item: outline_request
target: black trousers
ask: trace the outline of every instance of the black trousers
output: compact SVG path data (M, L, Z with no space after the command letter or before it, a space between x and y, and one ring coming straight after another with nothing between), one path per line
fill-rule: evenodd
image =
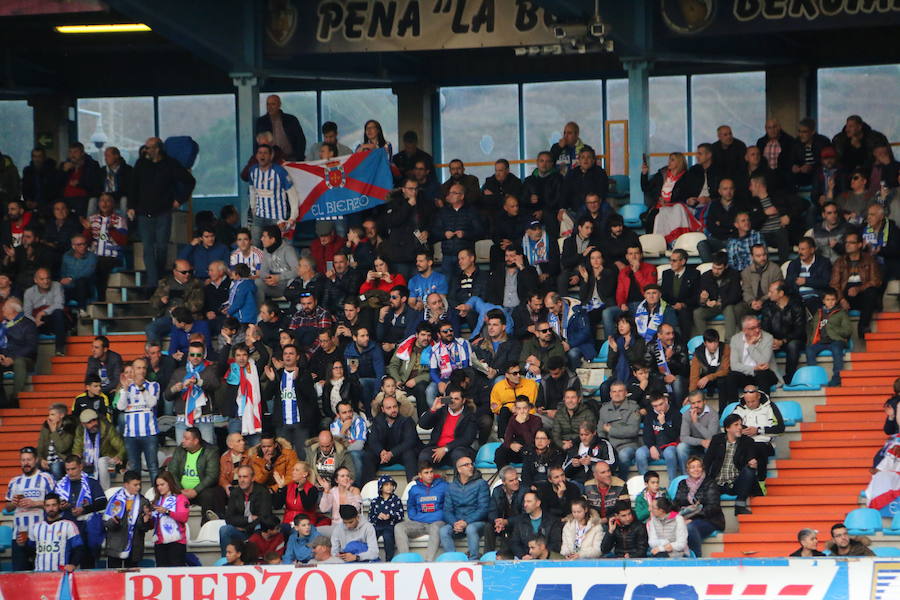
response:
M771 443L767 442L756 442L755 440L754 445L753 454L757 461L757 465L756 472L758 481L764 482L767 477L767 464L769 457L774 456L775 450Z
M418 462L429 462L433 464L435 468L444 466L446 467L455 468L456 461L460 458L465 457L474 458L474 451L469 447L458 447L446 453L443 459L439 462L432 462L432 453L437 446L429 445L423 448L419 454Z
M406 474L407 481L413 481L417 475L418 470L417 465L418 453L416 449L412 448L407 450L399 455L394 455L390 462L381 465L379 453L366 447L363 458L363 466L362 481L368 482L376 479L376 475L379 468L397 464L402 464Z
M165 544L156 544L154 547L155 558L157 567L182 567L186 565L186 545L179 542L172 542Z
M852 309L860 311L860 316L858 324L858 334L861 339L867 331L868 331L875 311L876 311L880 301L881 291L877 288L869 288L852 297L848 296L845 291L844 296L848 301Z
M201 491L196 497L191 499L190 503L201 507L202 518L201 523L204 524L208 521L207 515L207 511L211 510L217 514L221 519L224 516L227 502L227 497L222 488L216 484Z
M496 449L496 451L494 460L497 467L499 469L511 463L523 463L523 454L521 451L517 452L512 450L508 445L504 444Z

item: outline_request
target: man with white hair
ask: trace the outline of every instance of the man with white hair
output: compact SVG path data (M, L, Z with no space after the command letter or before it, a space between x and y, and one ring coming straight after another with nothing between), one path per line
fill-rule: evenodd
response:
M33 320L39 332L55 335L56 356L64 356L68 327L64 309L64 293L62 285L58 282L52 280L49 269L39 267L34 274L34 285L25 291L23 309L26 317Z
M296 116L286 113L282 109L281 97L273 94L268 96L266 100L266 113L258 118L256 124L257 133L266 132L272 132L274 144L283 151L285 160L303 161L306 157L306 138L301 125Z
M761 329L759 318L754 315L747 315L742 319L741 330L732 337L730 342L731 354L731 370L728 376L729 388L736 390L743 390L744 386L749 384L754 385L767 392L782 379L775 360L773 345L774 340L771 334ZM739 400L734 398L727 401Z

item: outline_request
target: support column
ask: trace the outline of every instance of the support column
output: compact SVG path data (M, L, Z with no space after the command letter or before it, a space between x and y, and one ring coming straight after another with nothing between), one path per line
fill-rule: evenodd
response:
M394 85L393 91L397 95L398 105L398 138L395 145L395 151L399 152L402 148L402 135L409 130L415 131L418 135L420 147L430 154L436 156L433 146L432 129L432 100L434 96L434 88L426 86L409 84Z
M628 162L630 186L632 203L641 203L640 182L643 155L649 151L649 76L650 62L642 60L625 62L625 67L628 74L628 147L629 157Z
M69 119L70 108L75 104L69 97L43 95L29 98L28 103L33 109L33 117L35 138L33 142L33 146L47 145L47 156L56 160L65 159L73 125Z
M237 135L238 169L242 168L254 150L255 122L259 112L259 87L257 78L252 73L232 73L231 77L237 90ZM249 198L247 183L238 179L238 207L241 217L241 222L246 224Z
M807 110L808 105L807 97L809 70L805 66L789 65L791 66L774 67L766 69L766 118L776 118L780 123L783 130L791 135L796 135L799 121L808 115Z

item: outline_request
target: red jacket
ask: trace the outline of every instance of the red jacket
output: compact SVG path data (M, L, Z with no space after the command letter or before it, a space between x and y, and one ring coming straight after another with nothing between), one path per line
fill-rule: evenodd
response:
M308 517L314 526L329 525L331 520L318 513L319 495L319 490L307 480L302 489L298 491L298 484L292 481L281 492L285 494L284 501L284 511L283 523L293 525L293 521L296 515L302 514Z
M258 553L257 560L258 563L263 563L265 555L271 552L275 552L280 556L284 555L285 545L285 539L280 532L268 540L265 540L260 533L255 533L248 539L248 543L255 545Z
M616 302L618 306L627 303L628 296L631 283L632 268L627 265L619 271L616 294ZM655 266L649 263L642 262L638 271L633 274L642 295L645 287L650 284L656 284L658 281L657 270Z
M345 246L345 239L335 234L334 233L332 241L327 246L323 246L318 237L313 240L310 247L311 255L316 264L316 271L322 274L326 272L327 261L333 261L334 255Z

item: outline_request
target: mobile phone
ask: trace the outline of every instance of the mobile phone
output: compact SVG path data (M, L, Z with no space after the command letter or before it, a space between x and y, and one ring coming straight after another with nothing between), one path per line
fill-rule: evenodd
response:
M333 261L327 261L326 264L326 271L331 271L334 269L334 265Z
M447 406L450 404L450 400L451 400L449 396L445 396L440 398L442 406Z
M645 164L649 165L648 156L648 154L646 153L642 153L642 158L643 164Z

